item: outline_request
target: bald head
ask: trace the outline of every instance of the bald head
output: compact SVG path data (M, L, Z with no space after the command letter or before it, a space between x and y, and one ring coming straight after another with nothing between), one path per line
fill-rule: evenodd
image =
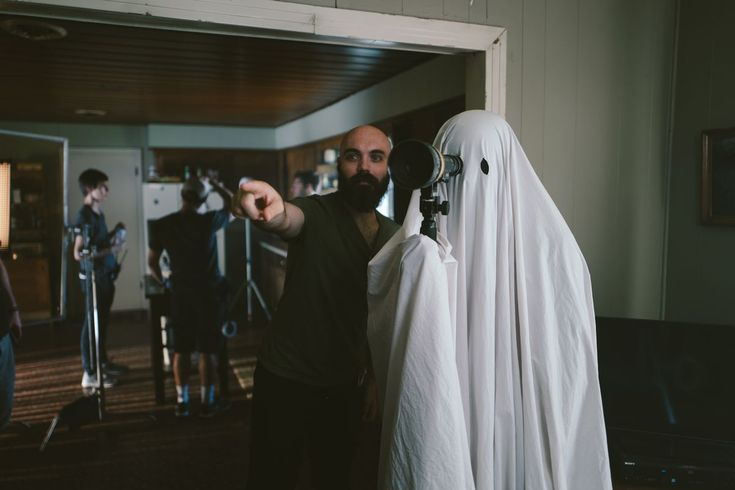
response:
M345 134L340 145L340 154L338 162L339 184L339 189L353 208L361 212L372 212L387 188L389 181L387 161L392 147L388 138L381 130L373 126L366 125L356 127Z
M362 125L352 129L343 136L340 145L340 156L345 155L348 150L358 148L372 148L373 150L382 151L386 157L390 153L391 147L390 141L383 131L371 125Z

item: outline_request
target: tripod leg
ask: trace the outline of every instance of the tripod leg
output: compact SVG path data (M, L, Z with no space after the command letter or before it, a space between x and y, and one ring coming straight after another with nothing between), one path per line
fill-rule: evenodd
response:
M245 259L246 271L245 280L248 285L248 288L246 292L246 310L248 323L252 323L253 316L252 297L250 283L253 281L252 276L252 262L251 239L251 235L250 220L248 219L245 223Z
M272 319L270 312L265 301L258 288L256 283L252 279L248 284L248 291L251 291L255 293L257 300L263 311L265 315L268 322L270 323Z
M57 414L54 418L51 423L44 439L39 449L39 452L43 452L54 432L60 420L60 416Z
M104 415L105 408L104 405L105 396L104 381L104 375L101 354L102 356L101 334L97 298L97 291L95 273L93 267L90 276L91 277L92 305L92 315L94 329L95 345L94 344L98 387L96 387L98 406L97 405L98 420L102 422Z
M229 356L227 346L227 339L224 339L223 345L218 357L217 372L219 384L220 396L227 398L229 395L229 380L228 376L229 372Z
M249 287L246 294L246 298L247 318L249 323L251 323L253 319L252 293L251 289Z

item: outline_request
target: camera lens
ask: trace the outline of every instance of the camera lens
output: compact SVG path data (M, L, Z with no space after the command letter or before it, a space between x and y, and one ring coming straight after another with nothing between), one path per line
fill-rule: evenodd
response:
M389 165L392 177L397 186L408 189L417 189L431 185L441 177L441 157L436 149L431 144L416 140L407 140L398 144L392 151L389 158Z

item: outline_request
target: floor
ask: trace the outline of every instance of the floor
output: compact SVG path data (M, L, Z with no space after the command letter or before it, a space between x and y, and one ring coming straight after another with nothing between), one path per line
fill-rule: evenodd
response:
M106 415L102 422L92 421L96 413L96 405L86 407L87 423L77 430L71 430L66 423L57 427L43 452L38 451L52 420L61 409L82 398L78 340L80 327L74 323L26 328L23 341L17 352L17 383L12 425L0 434L0 488L11 490L42 489L201 489L205 488L242 489L247 476L251 387L256 354L263 331L263 327L250 327L230 341L229 410L211 419L192 417L183 420L173 417L175 393L170 375L166 381L166 405L155 405L151 371L147 321L143 313L117 315L110 326L109 353L114 361L129 365L131 369L118 386L105 392ZM377 447L377 427L366 427L358 451L360 464L355 466L352 489L357 490L373 489ZM302 480L307 481L308 468L304 468ZM197 379L192 379L191 386L198 386ZM310 486L303 484L298 488L307 490Z
M170 375L166 380L166 404L155 404L150 360L148 323L143 311L115 315L110 327L109 352L113 360L130 366L131 370L114 389L108 390L106 396L106 415L103 422L94 421L96 405L87 406L87 423L75 431L63 423L54 431L44 451L38 451L54 417L66 406L82 399L79 351L79 323L73 323L27 327L17 354L17 384L12 426L0 433L0 490L75 489L135 490L243 489L247 476L252 376L264 327L254 326L243 329L229 343L230 360L229 381L231 407L211 420L192 417L183 420L173 417L175 391ZM350 490L375 490L379 426L363 426ZM644 487L617 484L615 490L638 490ZM308 466L302 470L302 482L308 482ZM309 490L309 484L302 483L297 490ZM197 379L192 379L191 386L197 386Z

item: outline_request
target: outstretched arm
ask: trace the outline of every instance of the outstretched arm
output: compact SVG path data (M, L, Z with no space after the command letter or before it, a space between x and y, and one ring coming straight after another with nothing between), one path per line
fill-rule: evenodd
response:
M232 202L232 212L236 217L251 219L254 224L262 229L276 234L285 239L297 236L303 227L304 223L304 214L298 207L284 201L281 195L271 186L267 183L262 181L251 181L240 184L237 195Z
M213 190L224 200L222 201L226 203L231 201L233 197L233 193L228 189L222 185L222 183L216 180L210 179L210 183Z
M209 183L214 191L222 198L223 202L223 210L227 210L234 197L232 192L228 189L220 182L214 179L209 178ZM230 222L234 219L234 215L230 213L228 222Z

